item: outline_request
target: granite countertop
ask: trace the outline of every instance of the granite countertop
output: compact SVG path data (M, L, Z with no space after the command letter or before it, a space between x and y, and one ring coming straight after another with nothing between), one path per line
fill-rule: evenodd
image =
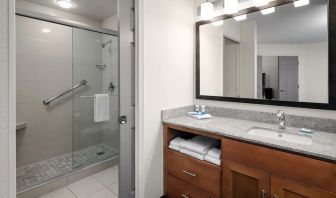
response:
M312 145L303 145L292 143L287 142L279 140L269 139L247 134L246 131L252 127L261 127L273 129L278 129L278 125L243 120L221 117L214 116L210 119L204 120L197 120L190 117L186 115L177 117L163 120L163 123L169 124L173 124L179 126L200 130L211 133L223 136L237 139L281 149L295 152L310 156L315 157L321 158L330 161L336 162L336 133L332 133L319 131L315 131L312 135ZM299 128L287 127L286 132L295 134L299 134Z

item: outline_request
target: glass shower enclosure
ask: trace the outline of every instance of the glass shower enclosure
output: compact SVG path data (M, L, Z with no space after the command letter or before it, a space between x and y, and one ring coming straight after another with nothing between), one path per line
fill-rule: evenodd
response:
M23 192L89 166L95 165L110 160L118 161L120 142L120 133L118 121L119 109L119 91L118 36L68 26L22 16L16 16L17 34L17 150L17 192ZM104 119L96 119L102 109L105 114ZM105 102L98 102L98 96L105 98Z

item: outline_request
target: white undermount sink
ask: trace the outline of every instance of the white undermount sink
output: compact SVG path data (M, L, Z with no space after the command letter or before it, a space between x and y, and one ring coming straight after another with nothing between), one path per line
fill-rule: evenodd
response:
M312 141L312 137L307 135L298 135L286 133L286 131L283 131L258 127L251 127L247 132L247 134L265 138L268 138L276 140L280 140L288 142L293 143L304 145L311 145Z

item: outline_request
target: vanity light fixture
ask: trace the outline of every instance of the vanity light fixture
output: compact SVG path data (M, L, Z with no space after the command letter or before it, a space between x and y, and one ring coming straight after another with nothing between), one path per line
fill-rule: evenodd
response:
M56 4L62 8L67 9L68 9L73 7L73 2L72 4L71 0L56 0Z
M242 15L234 17L235 20L238 21L246 20L247 19L247 15L245 14L243 15Z
M271 1L269 0L253 0L253 2L254 6L258 7L266 5Z
M220 26L224 24L224 21L222 20L214 22L211 24L215 26Z
M238 0L224 0L224 10L225 14L229 14L230 15L238 12Z
M205 1L207 2L201 4L201 19L204 20L209 20L213 18L214 12L214 7L213 3L212 3L208 1Z
M272 8L269 8L261 10L261 13L264 15L270 14L275 12L275 8L274 7L270 7Z
M297 0L299 1L295 1L294 4L295 7L299 7L304 6L309 4L311 2L308 0Z

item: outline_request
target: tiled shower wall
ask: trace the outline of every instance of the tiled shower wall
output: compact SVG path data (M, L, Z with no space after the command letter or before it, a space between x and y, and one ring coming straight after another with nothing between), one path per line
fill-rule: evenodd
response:
M61 92L72 87L72 28L65 26L19 16L18 15L16 20L17 24L17 122L27 122L27 128L17 132L17 167L18 167L49 158L71 152L72 150L72 99L71 95L62 97L62 99L52 103L48 106L42 105L42 99L52 97ZM46 34L43 30L50 30Z

